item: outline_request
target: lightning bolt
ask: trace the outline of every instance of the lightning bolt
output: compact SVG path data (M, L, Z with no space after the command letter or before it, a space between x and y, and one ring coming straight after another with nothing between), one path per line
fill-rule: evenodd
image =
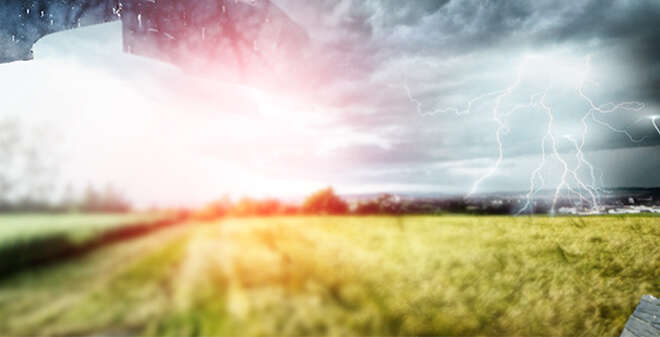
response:
M483 94L469 101L466 108L462 110L452 107L445 108L428 111L422 111L423 103L413 98L412 93L407 83L407 74L406 76L406 80L403 85L405 90L407 91L408 99L416 105L417 110L420 115L425 116L432 116L432 115L448 113L449 112L458 115L468 114L472 110L472 105L481 100L488 97L498 95L507 90L502 90Z
M500 166L502 161L504 158L504 145L501 138L503 134L507 134L511 131L508 125L508 118L515 111L533 106L534 102L534 97L533 95L528 105L518 105L503 114L500 114L501 101L512 93L514 89L518 87L522 78L525 62L518 68L517 75L515 82L497 95L494 108L492 109L493 119L498 125L495 137L498 145L498 157L495 163L491 167L487 173L474 182L473 187L465 198L469 198L474 195L483 181L492 176Z
M655 120L660 116L652 116L651 119L653 125L655 129L658 133L660 136L660 129L656 123L655 124Z
M422 102L415 98L408 84L408 75L406 74L403 86L410 102L414 104L418 113L424 117L439 114L452 113L458 115L470 114L478 101L492 100L490 111L493 122L498 126L494 136L498 150L498 156L488 171L476 180L465 198L470 198L478 191L481 184L496 173L505 157L505 144L502 138L511 131L509 120L510 116L519 111L537 110L547 117L546 131L540 142L541 159L539 164L532 172L524 203L517 214L534 213L535 196L546 187L547 181L544 172L552 161L560 167L559 182L554 187L550 212L554 214L560 201L565 197L573 206L597 212L600 208L601 193L608 192L603 187L603 172L585 158L584 149L588 139L590 121L613 132L625 135L633 143L643 142L648 136L637 138L626 129L617 128L602 120L602 116L618 111L639 112L645 107L644 103L633 101L622 102L617 104L610 102L599 105L585 93L585 87L589 85L599 87L599 83L588 77L591 70L590 59L588 55L574 90L589 107L580 120L581 132L578 140L569 135L558 136L555 112L548 102L548 97L555 86L557 78L561 71L574 71L573 68L555 68L552 76L543 89L530 95L526 103L518 104L506 111L500 111L504 100L514 96L514 92L520 85L530 61L539 58L531 55L525 57L518 67L515 80L504 89L484 93L468 101L465 108L448 107L425 111ZM560 143L564 140L570 144L572 149L567 155L560 150ZM654 122L659 116L651 116L651 122L660 135L660 127ZM573 165L569 162L568 155L572 156Z
M599 87L599 83L587 77L591 67L590 64L590 57L587 55L586 64L586 71L577 87L580 96L590 105L590 109L587 113L587 116L590 116L594 122L604 126L617 133L625 134L632 142L641 142L645 140L647 136L645 136L640 139L635 139L628 131L615 128L597 118L595 113L608 114L617 110L625 110L633 112L641 111L645 106L643 103L635 101L624 102L617 104L609 102L601 106L596 106L590 98L584 94L583 89L585 84L589 83ZM585 125L585 134L586 132L586 123ZM584 136L583 138L583 144L584 142Z

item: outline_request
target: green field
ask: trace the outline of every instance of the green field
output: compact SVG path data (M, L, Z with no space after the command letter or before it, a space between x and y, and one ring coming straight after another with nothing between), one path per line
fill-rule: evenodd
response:
M166 214L142 213L128 213L126 214L63 214L59 215L29 214L18 214L0 215L0 246L17 241L27 241L60 234L65 235L76 241L84 241L109 229L141 223L148 223L165 218Z
M73 261L26 272L0 281L0 335L404 335L493 335L618 336L643 293L660 296L660 217L591 217L585 218L432 216L385 217L300 217L229 219L169 228L141 238L115 244Z

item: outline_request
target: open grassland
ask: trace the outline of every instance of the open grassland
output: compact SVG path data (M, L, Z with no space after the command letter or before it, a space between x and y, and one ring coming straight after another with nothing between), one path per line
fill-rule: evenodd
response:
M104 248L74 261L26 272L0 282L0 335L81 335L104 334L133 335L557 335L618 336L643 294L660 295L660 217L599 217L577 218L517 217L423 216L417 217L300 217L228 219L206 224L191 223Z

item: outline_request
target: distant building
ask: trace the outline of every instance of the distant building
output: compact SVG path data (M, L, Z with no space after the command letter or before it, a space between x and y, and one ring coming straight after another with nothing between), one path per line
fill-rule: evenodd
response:
M571 214L576 215L578 214L578 210L576 208L572 207L560 207L558 211L559 214Z

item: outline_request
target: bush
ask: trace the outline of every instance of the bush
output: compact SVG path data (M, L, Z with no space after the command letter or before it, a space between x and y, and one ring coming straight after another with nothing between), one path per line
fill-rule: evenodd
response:
M306 214L320 214L335 215L348 213L348 204L333 192L335 191L330 187L317 192L307 198L304 203L301 210Z
M280 214L283 207L279 201L275 199L256 200L249 198L243 198L231 209L229 213L233 215L240 216L270 216Z

